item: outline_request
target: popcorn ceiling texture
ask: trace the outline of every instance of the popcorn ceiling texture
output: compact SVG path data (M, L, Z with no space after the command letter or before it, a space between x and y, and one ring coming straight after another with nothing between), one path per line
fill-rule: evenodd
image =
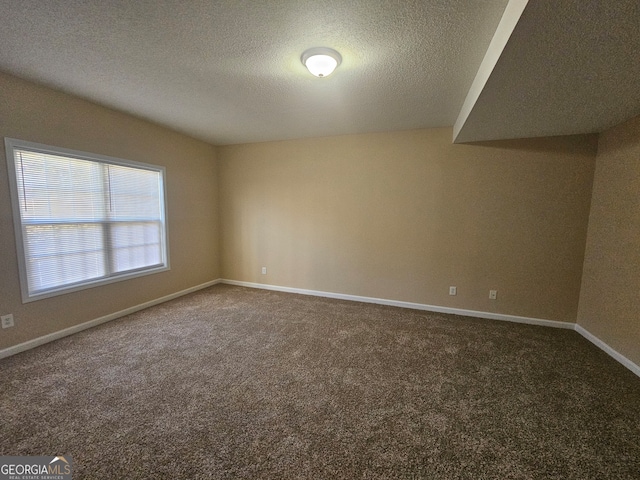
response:
M637 479L640 468L640 381L636 376L573 331L493 321L276 292L219 285L0 361L0 455L73 455L74 479L97 478L144 479L208 478L409 479Z
M529 2L483 90L464 126L456 138L457 142L601 132L640 113L640 1L636 0L536 0Z
M508 0L414 0L390 2L386 0L224 1L166 1L23 0L0 2L0 69L158 122L216 144L243 143L267 140L445 126L452 126ZM322 80L311 76L299 60L307 48L320 46L332 47L340 52L344 61L335 74Z
M491 74L469 116L460 111L509 0L340 0L200 1L0 0L0 70L57 88L156 122L216 145L448 126L464 123L456 142L600 132L640 112L640 27L640 3L636 0L513 0L527 5L497 63L487 68ZM344 61L334 75L319 80L308 73L299 58L306 49L322 45L340 51Z

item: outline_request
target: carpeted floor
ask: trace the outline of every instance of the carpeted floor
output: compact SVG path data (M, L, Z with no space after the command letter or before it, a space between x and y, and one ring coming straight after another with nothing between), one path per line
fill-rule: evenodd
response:
M0 455L72 455L75 465L74 479L197 479L201 478L348 479L640 479L640 379L572 331L546 328L222 285L213 287L0 361Z

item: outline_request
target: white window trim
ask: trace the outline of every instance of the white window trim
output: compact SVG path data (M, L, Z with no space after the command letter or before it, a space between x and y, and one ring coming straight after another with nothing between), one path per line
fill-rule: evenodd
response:
M9 181L19 273L22 302L26 303L86 289L170 270L167 196L166 189L166 167L113 157L52 146L5 137L5 147ZM70 286L62 286L39 293L29 294L20 208L18 196L18 189L14 156L14 151L16 147L43 153L66 156L85 160L102 162L115 165L142 168L160 172L162 179L162 202L164 218L163 239L165 247L163 266L128 272L109 277L92 280Z

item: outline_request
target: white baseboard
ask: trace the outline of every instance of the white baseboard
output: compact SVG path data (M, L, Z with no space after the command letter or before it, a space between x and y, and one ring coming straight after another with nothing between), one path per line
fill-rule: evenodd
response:
M576 323L575 325L574 330L579 333L588 340L601 349L624 366L630 370L640 378L640 366L624 356L584 328Z
M0 359L28 350L52 341L65 337L127 315L194 292L214 285L220 283L222 279L217 279L153 300L101 317L86 322L31 340L0 350Z
M583 336L627 368L640 377L640 367L631 361L576 323L570 322L565 322L479 311L454 308L384 299L312 290L233 280L224 279L220 282L225 284L308 295L369 303L379 304L421 310L496 320L574 330Z
M543 319L454 308L377 298L320 291L226 279L216 279L178 292L101 317L31 340L0 350L0 359L31 349L44 344L130 314L174 299L220 283L239 286L307 295L370 303L428 311L519 323L574 330L634 373L640 378L640 367L636 364L576 323L564 322Z
M438 306L432 305L369 297L328 292L287 287L257 283L223 279L221 283L240 286L308 295L377 304L435 312L453 314L487 319L498 320L535 325L566 329L574 329L574 323L526 317L496 313Z

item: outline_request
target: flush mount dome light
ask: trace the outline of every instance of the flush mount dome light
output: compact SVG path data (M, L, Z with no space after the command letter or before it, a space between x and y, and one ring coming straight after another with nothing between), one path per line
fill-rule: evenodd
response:
M336 51L330 48L320 47L307 50L302 54L301 60L302 62L312 74L318 77L325 77L331 74L342 61L341 55Z

